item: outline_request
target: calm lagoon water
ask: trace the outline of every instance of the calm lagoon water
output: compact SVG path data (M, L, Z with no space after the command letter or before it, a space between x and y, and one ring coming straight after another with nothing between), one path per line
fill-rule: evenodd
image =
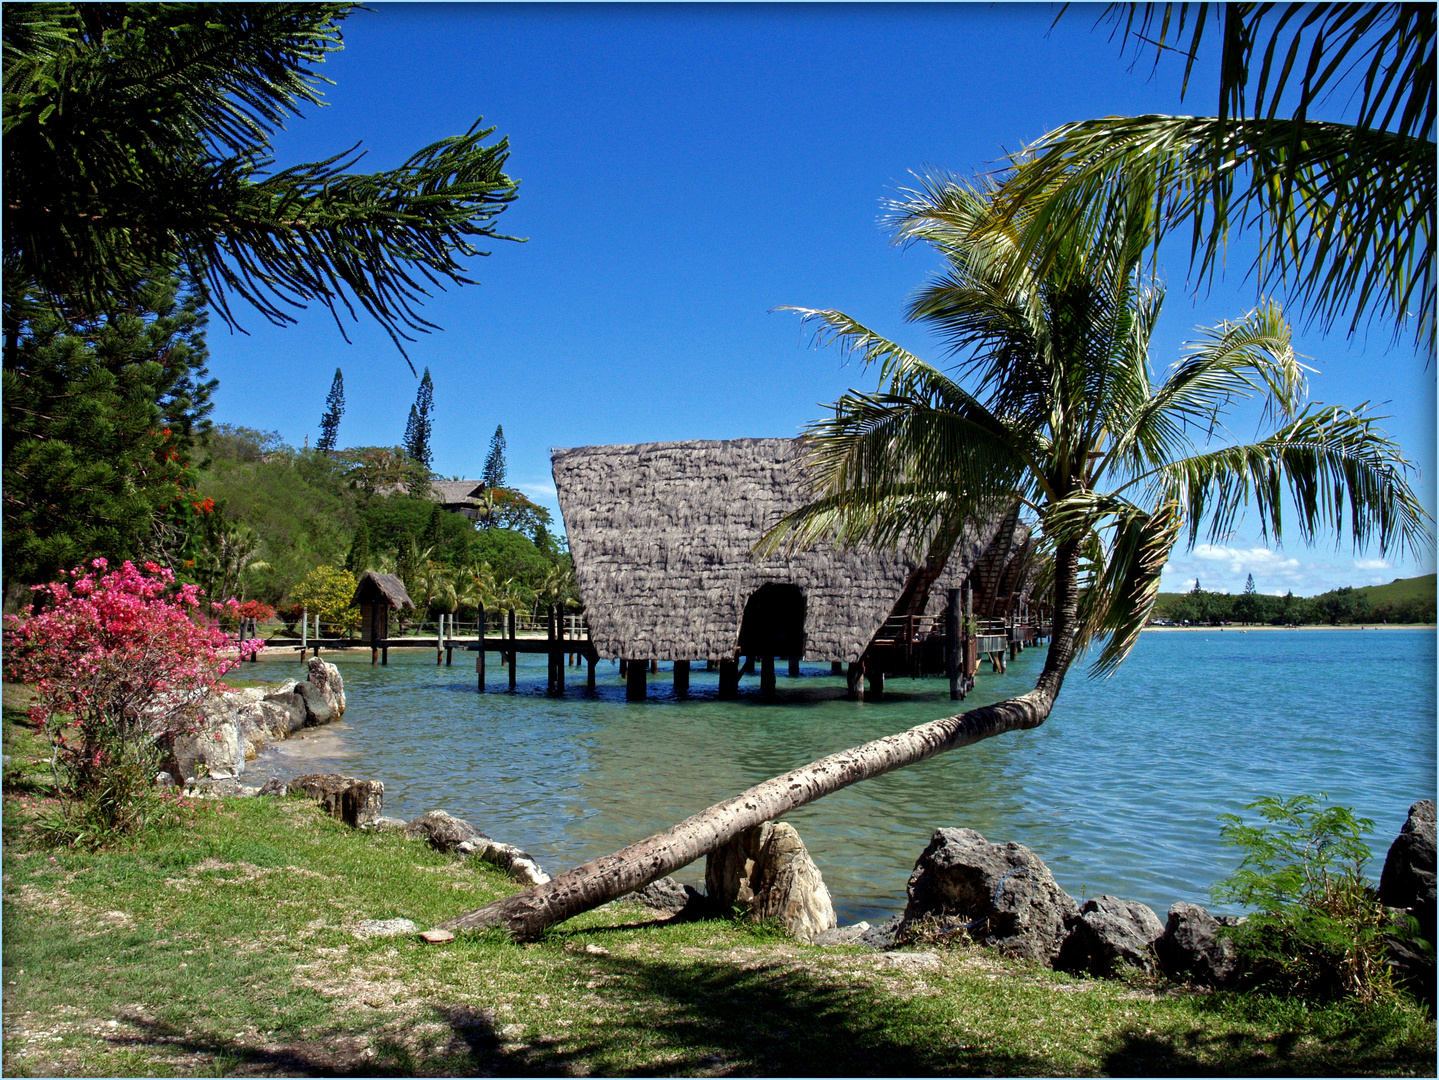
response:
M836 793L789 816L826 878L842 922L886 917L902 910L908 873L936 827L973 827L992 841L1018 841L1033 849L1075 897L1114 893L1164 911L1176 900L1207 902L1207 887L1238 864L1235 853L1219 845L1216 818L1262 795L1322 792L1373 820L1374 876L1411 803L1436 793L1435 633L1431 630L1229 631L1146 633L1120 672L1106 681L1071 672L1053 716L1037 730L1001 736ZM440 807L529 852L551 873L615 850L764 779L824 755L952 712L944 680L890 680L884 703L849 703L826 665L805 665L801 679L779 678L780 704L761 704L756 680L745 679L739 702L716 702L716 674L695 671L689 701L672 697L669 671L651 677L649 703L627 704L616 665L601 662L597 693L585 693L582 669L571 669L564 699L547 698L543 657L521 657L517 694L499 693L504 670L490 662L490 694L476 694L472 653L457 653L453 668L436 668L433 654L416 651L371 668L368 655L331 655L345 677L349 706L344 722L269 749L251 764L247 779L331 769L385 781L387 814L407 818ZM999 675L983 670L965 708L1028 690L1044 654L1032 648ZM702 860L677 876L698 885L703 879ZM268 663L277 676L300 665L277 659Z

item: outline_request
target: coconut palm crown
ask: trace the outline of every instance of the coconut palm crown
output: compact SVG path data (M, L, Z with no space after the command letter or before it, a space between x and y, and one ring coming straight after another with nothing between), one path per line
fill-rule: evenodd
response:
M1306 368L1297 358L1279 305L1269 302L1236 320L1202 331L1160 379L1150 364L1150 342L1165 294L1144 261L1156 228L1153 192L1136 180L1105 230L1060 237L1043 259L1024 255L1020 237L1031 222L1001 203L1002 192L939 178L891 206L898 239L928 242L946 259L948 269L913 296L906 316L937 328L959 363L949 375L838 311L789 308L817 326L817 342L837 344L879 368L881 387L873 393L850 390L805 433L816 498L781 521L760 544L763 550L807 545L825 537L882 542L939 536L957 520L1019 502L1033 517L1053 559L1054 641L1037 689L1051 702L1072 659L1090 645L1104 642L1093 669L1108 674L1128 655L1153 607L1162 569L1177 541L1223 540L1245 512L1277 543L1287 523L1308 543L1325 533L1385 552L1428 546L1427 517L1407 481L1411 468L1368 410L1307 404ZM1225 413L1245 399L1260 401L1271 435L1247 444L1226 439Z

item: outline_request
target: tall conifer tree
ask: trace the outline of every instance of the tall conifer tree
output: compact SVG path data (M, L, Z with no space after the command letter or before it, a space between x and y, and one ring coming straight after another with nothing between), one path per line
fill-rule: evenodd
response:
M506 482L505 440L502 425L498 425L492 438L484 467L483 482L486 487L491 489L504 487Z
M320 423L321 435L316 445L317 451L330 452L336 449L339 423L345 409L342 370L337 367L326 402L326 410Z
M433 385L429 370L426 368L420 383L415 403L412 407L405 435L405 449L411 458L423 464L428 470L432 465L432 452L430 446L430 439L432 427Z

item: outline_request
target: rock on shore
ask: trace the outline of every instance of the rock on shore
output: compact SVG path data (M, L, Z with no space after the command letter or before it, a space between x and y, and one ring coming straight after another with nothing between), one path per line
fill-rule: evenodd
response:
M251 688L214 694L203 706L201 723L194 732L173 738L166 770L182 784L203 776L221 779L243 776L246 764L268 743L284 739L302 728L331 722L344 714L346 703L343 681L337 666L315 657L308 661L305 681L289 680L272 689Z

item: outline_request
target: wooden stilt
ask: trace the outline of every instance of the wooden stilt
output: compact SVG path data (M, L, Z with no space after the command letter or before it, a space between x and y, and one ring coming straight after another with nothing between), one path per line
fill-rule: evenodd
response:
M844 664L840 661L831 661L831 676L837 677L844 675Z
M687 695L689 691L690 673L690 660L675 660L673 668L674 691L677 696Z
M706 666L705 670L708 672L717 670L718 662L714 659L706 659Z
M565 639L564 610L562 604L558 607L557 630L557 651L555 655L556 692L561 695L565 692Z
M596 670L597 656L592 653L587 656L588 664L587 689L592 692L596 689Z
M388 662L388 646L386 646L381 648L381 666L387 666Z
M960 683L960 589L952 588L947 591L946 622L946 665L951 700L962 700L964 696Z
M776 694L775 657L766 654L761 660L761 697L767 701L774 701Z
M790 678L799 678L801 674L800 666L801 661L799 656L793 656L789 658L789 667L788 674Z
M627 701L645 701L647 694L647 688L648 664L643 661L631 659L627 666L626 697Z
M732 658L728 660L720 660L718 664L718 697L722 700L732 700L738 697L739 679L739 669L738 662Z
M508 613L508 632L510 649L509 654L509 671L508 676L510 693L516 689L517 665L517 653L515 649L516 629L516 614L512 607Z
M482 695L485 691L485 671L486 657L485 653L486 619L484 607L480 605L478 610L477 643L478 647L476 664L478 691Z
M864 664L862 660L848 664L847 685L848 696L850 700L863 700L864 696L863 686L864 672Z
M650 674L658 674L659 668L658 668L658 659L651 659L649 669Z
M620 658L618 662L619 668L619 673L620 677L625 678L627 677L627 660L624 658Z
M882 671L877 670L872 672L867 672L869 687L865 697L865 701L882 701L884 690L884 675Z

